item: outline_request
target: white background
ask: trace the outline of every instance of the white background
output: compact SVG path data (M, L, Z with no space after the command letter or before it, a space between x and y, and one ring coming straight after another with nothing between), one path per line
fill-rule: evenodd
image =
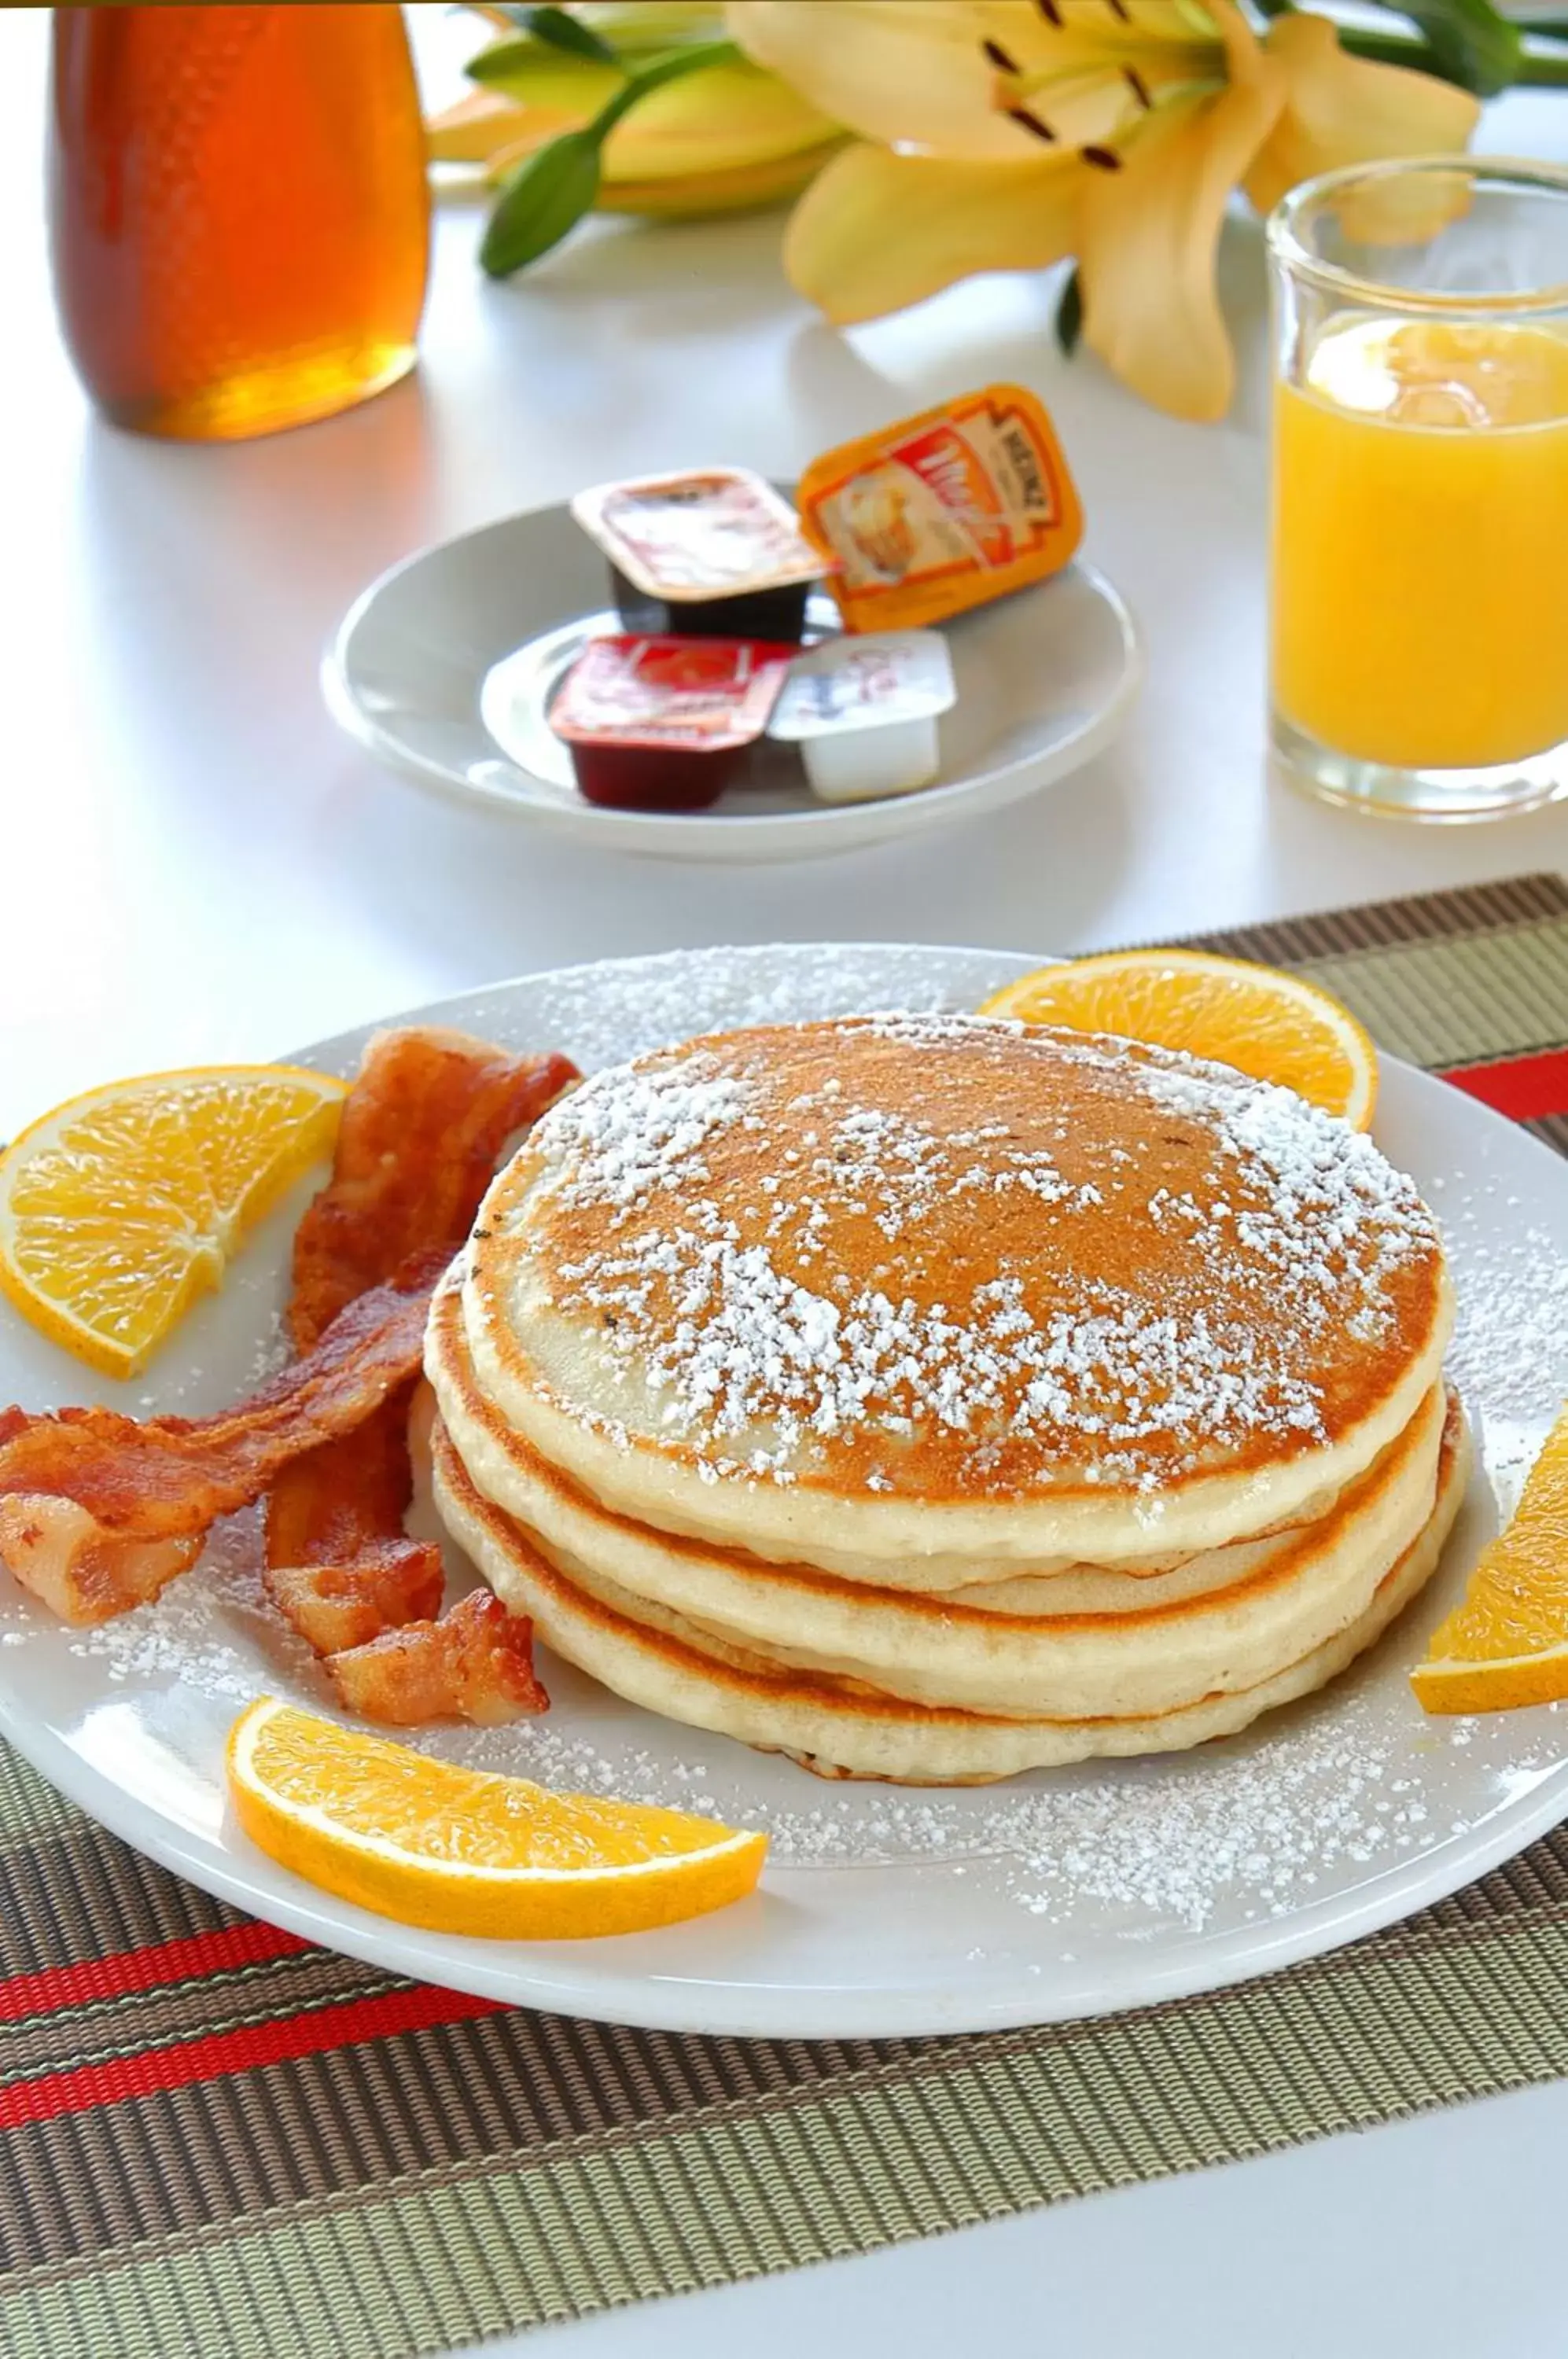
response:
M474 214L444 213L419 376L356 414L270 441L203 449L126 438L90 418L53 329L41 212L44 12L0 11L0 1133L75 1090L118 1071L280 1052L342 1027L511 973L605 954L730 940L883 936L1068 951L1566 864L1568 809L1489 829L1422 832L1334 814L1267 779L1262 743L1264 580L1262 266L1255 223L1227 231L1221 276L1242 351L1242 391L1226 427L1183 429L1137 405L1090 360L1063 364L1050 337L1054 288L1031 278L988 279L846 338L824 327L782 284L776 216L668 229L598 224L517 285L491 287L474 269ZM965 830L821 864L724 871L618 859L421 796L336 734L315 687L320 651L353 595L408 550L614 473L729 458L788 476L818 449L942 396L1000 376L1030 383L1050 401L1087 505L1090 552L1130 597L1147 630L1150 674L1140 711L1109 756L1032 803ZM1530 2359L1567 2350L1559 2252L1568 2090L1562 2085L816 2270L528 2336L526 2349L588 2359L774 2359L985 2350L1116 2359ZM1508 100L1487 132L1493 149L1568 157L1568 96ZM470 26L419 8L422 55L443 96Z

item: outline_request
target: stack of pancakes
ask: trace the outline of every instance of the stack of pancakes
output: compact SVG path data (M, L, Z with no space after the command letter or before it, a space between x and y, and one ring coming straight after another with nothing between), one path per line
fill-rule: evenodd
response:
M1127 1040L957 1017L898 1016L772 1027L705 1038L601 1074L552 1110L491 1189L464 1256L436 1301L429 1341L437 1506L495 1590L560 1653L637 1704L840 1774L933 1783L984 1781L1044 1764L1191 1746L1320 1686L1370 1644L1432 1573L1464 1487L1465 1427L1441 1370L1453 1310L1439 1234L1415 1190L1369 1143L1289 1093Z

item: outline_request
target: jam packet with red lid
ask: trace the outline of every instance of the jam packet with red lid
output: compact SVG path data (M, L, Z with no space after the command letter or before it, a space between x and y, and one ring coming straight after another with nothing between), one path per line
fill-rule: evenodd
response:
M718 799L765 731L797 648L793 644L652 635L622 635L592 641L563 679L549 712L550 727L571 748L578 786L586 799L604 806L664 811L707 808Z
M996 384L830 451L808 465L797 493L801 528L832 562L828 582L850 632L926 627L1048 576L1068 563L1083 535L1083 510L1048 413L1035 396L1021 386Z
M825 571L823 555L802 536L794 511L765 478L745 468L713 467L600 484L578 494L571 503L572 516L609 559L617 611L627 626L652 633L777 639L801 637L809 589Z

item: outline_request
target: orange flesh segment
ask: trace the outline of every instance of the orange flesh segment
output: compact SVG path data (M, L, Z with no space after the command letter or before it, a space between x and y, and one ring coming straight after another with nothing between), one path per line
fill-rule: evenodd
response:
M678 1811L587 1796L554 1794L528 1780L463 1769L387 1740L264 1697L235 1723L228 1751L230 1796L241 1826L269 1856L310 1882L384 1915L431 1930L506 1939L581 1937L648 1930L724 1907L756 1888L768 1839Z
M1464 1600L1433 1634L1426 1657L1410 1676L1419 1701L1431 1713L1470 1713L1533 1705L1568 1698L1568 1412L1555 1425L1525 1484L1515 1516L1478 1559Z
M1004 987L985 1003L981 1012L1030 1022L1113 1033L1229 1065L1251 1077L1286 1086L1358 1128L1368 1127L1376 1102L1377 1060L1372 1041L1356 1017L1332 995L1293 974L1197 951L1160 950L1109 953L1041 968Z
M347 1085L334 1078L290 1067L198 1068L111 1084L69 1102L31 1125L0 1158L0 1289L40 1332L107 1375L138 1374L199 1295L220 1286L226 1265L256 1224L301 1173L331 1152Z

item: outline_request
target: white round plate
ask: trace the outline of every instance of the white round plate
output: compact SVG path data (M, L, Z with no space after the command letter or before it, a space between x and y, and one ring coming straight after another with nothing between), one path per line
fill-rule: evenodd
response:
M542 718L548 693L586 639L623 627L608 606L605 560L562 506L510 517L416 554L373 582L346 614L322 665L323 693L339 724L380 758L430 787L509 811L616 850L703 861L777 860L846 850L995 810L1067 776L1110 743L1135 699L1143 668L1138 632L1122 597L1095 568L1077 560L1054 578L948 625L958 700L941 725L942 772L936 784L910 794L832 808L811 796L792 748L766 745L757 780L731 789L708 812L651 813L595 808L576 791L568 756ZM822 596L813 606L813 626L834 628L837 610Z
M0 1729L55 1784L125 1840L219 1896L332 1947L418 1978L534 2006L682 2030L792 2037L949 2033L1108 2011L1230 1983L1341 1943L1446 1894L1529 1843L1568 1812L1568 1721L1553 1707L1470 1721L1425 1718L1406 1679L1568 1388L1568 1170L1547 1148L1449 1086L1390 1063L1377 1130L1391 1157L1412 1171L1445 1221L1463 1310L1454 1364L1480 1430L1484 1465L1440 1576L1379 1647L1326 1691L1236 1738L1183 1756L1034 1774L994 1788L939 1790L818 1781L792 1764L636 1711L540 1650L552 1711L505 1730L427 1732L417 1741L441 1756L585 1788L705 1810L774 1835L760 1895L715 1916L648 1935L532 1946L446 1938L399 1927L317 1892L256 1853L226 1814L221 1762L227 1726L257 1691L283 1692L325 1706L324 1681L265 1606L256 1580L254 1519L237 1518L162 1600L96 1632L70 1633L0 1580ZM972 1006L1022 963L994 951L809 945L681 954L535 975L419 1011L517 1046L561 1046L589 1068L714 1026L880 1008ZM275 1361L291 1224L314 1181L306 1181L138 1386L103 1387L0 1306L0 1400L38 1405L109 1396L130 1409L200 1413L232 1401ZM351 1071L365 1036L356 1032L306 1053L321 1067Z

